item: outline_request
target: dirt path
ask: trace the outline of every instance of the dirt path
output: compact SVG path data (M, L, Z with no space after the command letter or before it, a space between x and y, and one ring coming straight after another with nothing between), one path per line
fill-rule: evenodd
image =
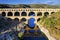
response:
M47 29L43 27L42 28L40 24L39 26L38 22L37 24L42 32L47 36L49 40L58 40L56 38L52 37Z

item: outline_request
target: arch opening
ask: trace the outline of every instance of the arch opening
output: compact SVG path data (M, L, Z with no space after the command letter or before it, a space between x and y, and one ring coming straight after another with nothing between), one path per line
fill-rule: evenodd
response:
M12 12L8 12L7 16L8 15L9 16L13 16L13 13Z
M22 18L21 21L25 22L27 19L26 18Z
M35 16L35 13L34 12L30 12L28 16Z
M14 15L15 16L20 16L20 13L19 12L15 12Z
M42 12L38 12L37 15L38 16L42 16Z
M51 12L51 14L54 14L56 12Z
M19 21L19 19L17 18L15 18L14 21Z
M40 20L40 18L38 18L37 21L38 23Z
M12 19L11 18L7 18L7 21L12 21Z
M48 16L49 14L50 13L46 12L45 11L44 16Z
M3 22L5 19L6 18L4 18L0 18Z
M26 12L22 12L21 15L22 16L27 16L27 13Z
M6 13L4 12L2 12L2 16L6 16Z

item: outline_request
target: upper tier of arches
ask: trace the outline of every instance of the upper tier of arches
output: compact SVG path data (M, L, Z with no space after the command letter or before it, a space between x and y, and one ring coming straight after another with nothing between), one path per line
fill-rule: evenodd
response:
M49 12L43 12L45 13L41 12L36 12L38 13L33 12L33 11L28 13L26 12L13 12L15 13L11 12L7 12L7 13L3 11L3 12L0 13L2 16L42 16L44 13L44 17L45 16L49 15ZM50 12L50 14L56 13L54 12Z

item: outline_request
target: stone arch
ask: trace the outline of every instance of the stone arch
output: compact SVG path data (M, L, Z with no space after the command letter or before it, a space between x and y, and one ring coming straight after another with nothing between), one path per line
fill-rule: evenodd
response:
M41 18L39 18L38 17L37 22L39 22Z
M42 16L42 12L38 12L37 15L38 16Z
M52 14L56 12L51 12L51 14Z
M19 18L15 18L14 21L19 21Z
M22 12L21 15L22 16L27 16L27 13L26 12Z
M14 15L15 16L20 16L20 13L19 12L15 12Z
M35 13L33 12L29 12L28 16L35 16Z
M13 16L13 13L12 12L8 12L7 16L8 15L9 16Z
M6 13L4 12L2 12L2 16L6 16Z
M0 18L3 22L5 19L6 18L4 18Z
M23 18L20 20L25 22L27 19L25 18Z
M12 21L12 19L11 18L7 18L7 21Z
M49 12L45 12L44 15L44 16L48 16L49 14Z

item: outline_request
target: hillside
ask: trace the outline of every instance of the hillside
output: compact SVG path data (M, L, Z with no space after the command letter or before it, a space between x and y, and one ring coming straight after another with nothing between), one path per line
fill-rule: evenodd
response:
M39 23L42 24L43 22L44 27L49 30L50 34L59 40L60 40L60 10L59 12L52 14L51 17L45 17L44 15L43 19L42 17Z
M54 5L42 4L28 4L30 5L22 4L13 5L9 4L0 4L0 8L60 8L60 6Z

